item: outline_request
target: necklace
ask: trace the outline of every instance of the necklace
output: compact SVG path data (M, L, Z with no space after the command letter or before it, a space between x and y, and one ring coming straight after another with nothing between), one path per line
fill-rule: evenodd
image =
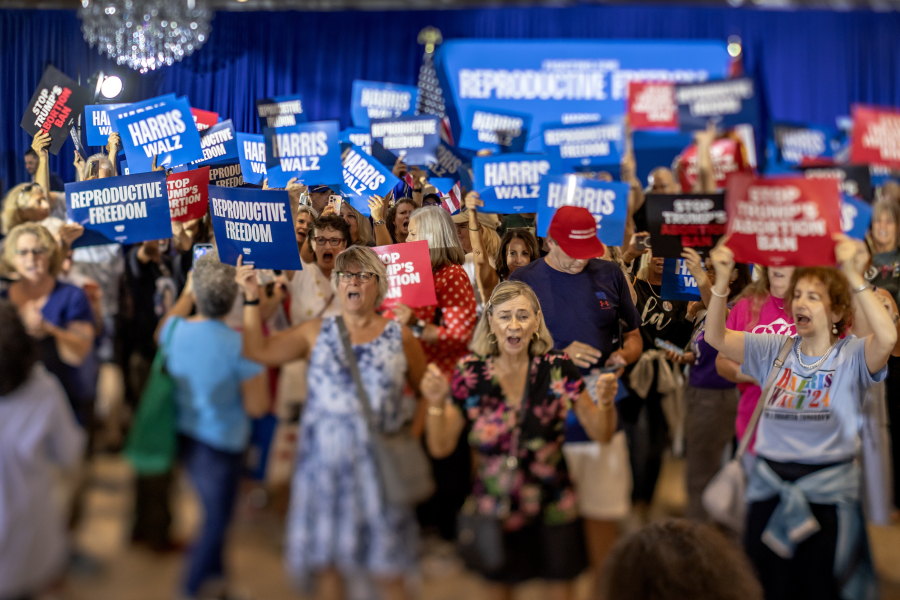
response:
M796 352L797 360L801 366L807 369L818 369L824 362L827 359L831 352L840 340L837 340L826 352L820 359L813 363L808 365L802 362L801 355L802 339L797 345Z
M651 284L649 280L645 280L650 290L654 297L658 298L656 299L661 299L659 294L657 294L653 288L653 284Z

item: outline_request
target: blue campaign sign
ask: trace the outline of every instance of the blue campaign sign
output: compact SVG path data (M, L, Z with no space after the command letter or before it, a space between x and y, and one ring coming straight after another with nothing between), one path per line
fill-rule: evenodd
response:
M546 237L552 217L560 207L569 205L587 208L594 215L597 225L597 236L604 244L612 246L622 246L627 213L630 186L624 183L595 181L574 175L545 175L540 179L540 195L537 207L537 236Z
M434 186L441 194L445 195L449 194L451 190L457 181L452 178L446 177L448 178L429 178L428 183Z
M724 41L564 40L459 40L445 42L438 48L435 59L439 79L448 98L447 107L455 139L459 139L461 119L472 105L532 114L532 131L540 131L545 123L565 122L577 115L590 114L612 115L624 113L628 82L633 80L646 81L698 82L726 77L730 61ZM530 152L541 151L540 138L532 137L525 148Z
M221 262L235 266L239 256L243 256L245 264L252 264L261 269L300 270L302 266L293 225L288 193L284 191L209 186L209 201L215 235Z
M472 164L473 172L473 187L480 195L485 204L483 212L504 214L537 212L537 206L541 185L541 177L548 173L551 165L546 156L534 154L502 154L497 156L475 157Z
M664 262L661 285L660 298L664 300L671 300L698 301L702 299L695 279L691 274L686 265L684 259L666 258Z
M385 196L401 181L392 173L390 168L386 167L373 157L367 154L360 147L351 145L343 150L342 155L343 182L339 189L346 194L351 204L360 212L366 216L370 215L368 200L371 195Z
M341 144L351 144L359 147L368 154L372 155L372 139L368 127L364 128L359 128L353 127L341 131L339 135Z
M378 141L384 148L400 157L409 165L426 165L436 160L437 148L441 142L440 135L440 119L432 115L421 115L388 119L371 119L370 124L370 130L373 141Z
M532 122L531 114L488 108L473 105L468 108L462 123L462 131L459 140L459 147L474 150L488 149L497 152L524 152Z
M110 113L111 118L115 118L132 174L151 171L153 156L158 154L157 165L169 168L179 165L187 164L203 157L199 133L193 120L189 105L184 98L165 100L143 110L135 105L124 107Z
M88 146L106 146L109 136L113 131L109 113L116 109L128 106L128 104L109 104L105 105L89 105L85 106L85 129Z
M726 129L743 124L757 125L759 112L753 79L748 78L740 78L693 84L676 85L675 94L679 117L679 125L682 132L695 131L705 129L708 121L715 121L720 129Z
M427 165L427 173L430 181L433 178L451 178L455 181L459 181L463 187L470 191L474 189L469 172L469 168L471 165L471 160L456 149L441 141L436 152L436 160Z
M354 126L359 127L369 127L371 119L392 118L403 116L411 116L415 114L419 92L418 87L388 83L359 80L354 80L352 88L351 115Z
M557 123L544 125L541 138L544 149L556 171L563 172L571 171L577 167L587 167L617 165L620 161L624 132L622 122L601 122L567 125Z
M872 219L872 207L867 203L842 193L841 202L841 224L842 232L852 238L859 239L864 241Z
M151 172L65 184L67 218L83 226L86 234L74 246L98 245L111 243L132 244L150 240L168 239L172 235L171 220L165 171Z
M241 170L244 182L256 185L260 185L266 176L266 147L263 134L251 134L238 132L236 135L237 139L238 155Z
M205 165L219 163L233 162L239 158L237 137L231 119L219 123L204 130L200 135L201 146L204 157L191 163Z
M777 153L777 161L784 164L795 165L809 160L824 159L832 159L841 146L841 136L838 128L812 125L800 125L784 123L777 123L773 125L774 142Z
M307 116L303 106L302 95L294 94L256 100L256 106L261 128L269 128L292 127L298 124L307 122Z
M118 117L123 114L130 114L142 112L161 106L167 102L176 101L176 94L172 93L141 101L128 104L123 104L120 108L113 110L109 110L109 120L112 131L121 134L117 121Z
M269 187L284 188L290 179L296 177L299 183L306 185L330 185L339 186L343 181L338 121L323 121L299 124L293 127L285 127L274 130L273 156L267 156L267 164L272 164L273 157L276 161L276 166L268 166L267 173Z

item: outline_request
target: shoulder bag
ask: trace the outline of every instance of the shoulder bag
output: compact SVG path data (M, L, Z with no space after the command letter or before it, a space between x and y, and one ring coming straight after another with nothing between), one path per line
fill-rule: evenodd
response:
M405 426L395 433L387 434L380 431L375 423L369 397L362 382L359 369L346 326L341 316L337 316L336 320L349 369L354 382L361 407L367 423L384 500L389 504L411 506L426 500L434 494L435 486L430 462L424 451L420 442L412 436L410 425Z
M746 516L746 508L745 493L747 476L740 461L747 449L752 438L764 407L771 395L774 383L794 343L794 338L787 337L764 385L758 402L734 456L713 478L705 488L701 498L703 507L713 520L737 533L742 534L745 526Z

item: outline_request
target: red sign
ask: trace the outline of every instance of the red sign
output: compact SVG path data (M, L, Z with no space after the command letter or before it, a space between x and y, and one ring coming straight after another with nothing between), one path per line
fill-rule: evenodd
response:
M630 127L634 130L650 130L663 129L670 130L679 128L678 111L674 93L674 84L666 82L644 82L630 81L628 91L627 109Z
M218 123L218 113L195 108L191 108L192 115L198 131L202 131L211 127Z
M389 289L384 302L379 310L389 309L399 303L413 308L437 304L429 251L427 241L422 240L413 242L383 246L373 248L386 267L389 280Z
M853 120L852 141L850 159L851 163L881 165L893 168L900 168L900 112L896 111L860 105L854 105L853 110Z
M763 180L740 174L730 178L726 199L728 218L729 247L734 253L736 262L760 264L767 266L815 266L834 263L834 247L833 234L841 233L839 184L835 179L782 178Z
M201 218L207 213L208 201L209 166L181 173L173 173L167 177L168 196L171 216L172 220L184 222Z
M737 173L752 173L752 169L741 141L734 135L729 134L728 136L715 140L710 147L710 157L712 162L716 188L725 188L729 177ZM682 190L686 193L694 189L694 185L698 176L698 160L696 144L691 144L679 155L677 173Z

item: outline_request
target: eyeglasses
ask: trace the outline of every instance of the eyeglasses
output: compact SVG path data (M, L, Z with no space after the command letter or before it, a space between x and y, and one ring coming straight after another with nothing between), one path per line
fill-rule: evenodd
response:
M318 246L324 246L327 242L330 246L334 247L338 247L344 242L344 238L333 238L316 237L314 240Z
M339 282L348 283L352 282L354 278L360 283L367 283L373 278L375 274L370 272L361 272L357 273L345 272L339 272L338 274Z
M42 247L30 249L22 249L24 250L16 249L14 252L15 255L20 256L25 256L30 254L36 257L42 256L47 253L47 249Z

